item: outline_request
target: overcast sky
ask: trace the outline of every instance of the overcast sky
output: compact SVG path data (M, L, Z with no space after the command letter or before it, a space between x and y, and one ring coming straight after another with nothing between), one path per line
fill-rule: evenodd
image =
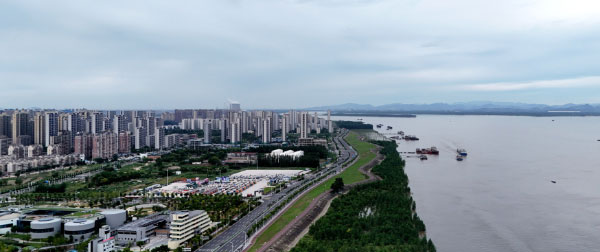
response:
M600 2L576 0L412 0L388 1L348 0L294 1L290 0L112 1L0 1L0 108L31 107L56 108L222 108L227 100L239 101L243 108L287 108L337 104L350 102L371 104L453 102L489 100L555 104L600 102Z

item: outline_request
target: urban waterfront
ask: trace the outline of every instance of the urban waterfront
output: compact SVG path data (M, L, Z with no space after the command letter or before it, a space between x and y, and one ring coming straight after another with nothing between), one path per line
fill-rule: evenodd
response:
M600 117L534 117L512 116L462 116L420 115L415 118L363 117L365 123L385 125L378 132L389 134L402 130L407 134L416 135L421 140L412 142L398 140L398 152L414 152L416 148L437 147L440 151L439 157L431 156L426 160L422 161L410 154L403 154L407 162L406 169L419 215L426 224L428 237L432 239L439 251L459 252L468 251L495 252L520 251L600 251L600 169L600 130ZM466 148L469 156L461 162L455 160L457 148ZM356 121L358 117L333 117L334 120L351 120ZM393 130L387 130L386 126L392 126Z

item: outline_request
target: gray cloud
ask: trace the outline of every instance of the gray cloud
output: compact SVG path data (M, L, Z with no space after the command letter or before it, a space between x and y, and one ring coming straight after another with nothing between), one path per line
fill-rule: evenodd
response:
M556 103L571 102L600 102L600 98L588 94L600 91L597 85L560 81L600 75L595 56L600 52L599 35L600 8L597 4L576 0L565 9L563 1L482 1L470 0L448 1L301 1L247 0L231 1L209 0L172 2L156 1L21 1L0 3L0 93L0 107L172 108L219 106L228 99L238 100L246 107L266 108L299 107L347 102L372 103L493 100ZM523 83L539 83L539 79L564 83L560 85L534 85L537 92L528 92ZM570 96L555 95L568 89Z

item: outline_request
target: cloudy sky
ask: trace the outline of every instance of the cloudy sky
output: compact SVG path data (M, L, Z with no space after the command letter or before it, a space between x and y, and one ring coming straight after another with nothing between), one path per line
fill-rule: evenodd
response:
M337 104L349 102L374 104L479 101L511 101L554 104L600 102L600 2L577 0L399 0L395 1L341 0L294 0L110 1L20 1L0 1L0 108L31 107L58 108L176 108L223 107L227 100L239 100L244 108L284 108Z

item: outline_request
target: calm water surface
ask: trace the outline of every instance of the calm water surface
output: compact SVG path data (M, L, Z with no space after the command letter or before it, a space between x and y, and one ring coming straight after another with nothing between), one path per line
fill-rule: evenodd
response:
M578 251L600 251L600 141L600 117L559 117L477 116L447 116L423 115L416 118L393 118L363 117L364 122L375 125L380 123L386 125L377 131L384 133L395 133L400 130L419 137L420 141L412 142L398 141L398 151L403 152L413 151L417 148L436 146L440 151L440 156L423 161L413 157L406 157L407 165L406 169L417 206L417 212L427 225L427 233L441 252L456 252L475 251L479 252ZM466 148L469 156L462 163L455 160L457 148ZM335 117L334 119L356 120L358 117ZM384 128L389 125L394 129L389 131Z

